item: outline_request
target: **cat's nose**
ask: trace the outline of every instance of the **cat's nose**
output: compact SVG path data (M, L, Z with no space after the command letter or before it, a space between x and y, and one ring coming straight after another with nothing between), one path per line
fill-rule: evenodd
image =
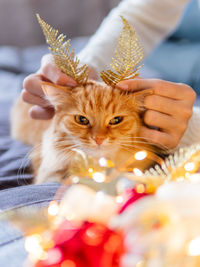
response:
M100 145L102 144L105 139L105 137L100 136L96 136L94 139L97 144Z

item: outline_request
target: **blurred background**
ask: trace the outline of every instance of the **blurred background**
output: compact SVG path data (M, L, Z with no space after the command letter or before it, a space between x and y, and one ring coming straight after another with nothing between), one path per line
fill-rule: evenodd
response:
M16 45L20 47L37 45L43 43L44 43L44 37L36 19L35 14L38 13L48 22L60 31L66 34L70 38L80 36L88 36L94 33L102 20L112 7L116 6L121 1L117 0L0 0L0 45Z
M88 37L94 33L103 19L113 7L117 6L120 0L24 0L0 0L0 70L8 70L25 76L30 73L36 71L39 66L42 55L48 51L45 42L43 34L34 14L39 13L44 20L67 35L67 38L72 38L72 45L75 49L76 53L87 43ZM149 77L162 78L170 81L187 83L191 86L200 94L200 13L198 5L198 0L191 0L184 13L179 27L173 32L171 36L160 45L145 62L142 72L143 77ZM0 72L0 80L2 76Z
M23 79L29 74L35 72L39 67L41 58L45 53L49 52L46 45L44 36L38 23L35 14L39 13L44 20L56 28L61 32L67 35L67 38L72 38L72 47L74 48L77 54L87 42L89 36L95 32L104 17L108 14L109 10L120 2L119 0L0 0L0 101L8 102L11 103L12 101L19 93L22 88Z

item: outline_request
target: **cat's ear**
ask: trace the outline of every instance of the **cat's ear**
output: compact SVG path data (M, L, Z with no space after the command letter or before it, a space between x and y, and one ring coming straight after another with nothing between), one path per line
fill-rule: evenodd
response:
M58 107L63 105L66 104L67 99L70 97L71 93L70 93L72 88L71 87L67 87L58 85L48 82L41 82L41 85L44 93L49 102L55 107Z

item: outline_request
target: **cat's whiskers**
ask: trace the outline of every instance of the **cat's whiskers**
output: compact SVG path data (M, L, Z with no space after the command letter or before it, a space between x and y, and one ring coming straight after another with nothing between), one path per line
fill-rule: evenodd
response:
M127 136L123 136L122 138L120 137L117 139L128 140L132 140L130 141L135 140L143 140L147 142L148 142L148 139L146 138L139 137L129 136L131 137Z
M126 147L127 148L132 149L136 148L140 150L142 149L141 146L136 146L135 144L131 146L131 145L124 144L120 145L124 148ZM144 148L147 152L155 153L155 149L154 149L149 146ZM168 150L164 151L167 152L167 151Z
M122 140L119 141L123 143L121 144L130 144L134 143L148 145L154 145L156 144L145 141L141 141L137 140L127 141L122 139Z
M26 153L24 157L23 156L22 161L19 168L18 167L17 175L17 179L18 185L22 185L21 179L22 180L26 181L25 180L24 178L23 178L26 167L31 160L30 157L30 152L29 152L27 153Z
M132 133L131 135L127 135L123 138L125 138L129 139L127 138L131 139L129 138L140 139L146 139L146 138L138 136L134 136Z
M84 144L88 145L89 143L89 145L93 143L87 140L81 140L80 144Z
M76 144L72 145L71 145L67 142L58 142L53 144L55 145L53 146L59 147L63 147L71 149L72 146L76 146Z
M67 153L63 153L63 151L59 151L57 154L57 160L60 162L65 161L69 158L71 157L71 156L74 152L72 150L68 150L70 151L67 151Z
M160 144L161 145L156 144L152 142L137 141L127 142L126 141L124 142L122 141L123 144L127 144L136 143L140 144L149 145L156 147L158 147L164 151L167 152L170 150L165 146ZM146 149L146 147L143 148Z
M73 145L77 145L73 143L72 142L72 141L68 139L68 138L63 140L63 138L59 140L54 140L53 143L56 144L64 144Z
M19 182L22 178L24 181L25 183L25 179L23 179L23 177L25 170L29 162L31 162L31 157L30 157L33 152L38 154L38 158L39 157L40 151L38 148L43 144L41 143L38 144L33 147L27 152L23 158L19 168L17 172L17 177L18 185L23 185ZM27 183L26 183L24 184L29 184Z
M134 143L143 144L151 145L155 147L158 147L164 151L167 152L169 151L169 148L166 146L162 144L156 144L152 142L150 142L150 140L145 138L137 137L130 137L129 139L132 139L130 140L125 140L128 139L127 137L124 138L120 138L119 140L122 141L123 144L128 143L126 144L130 143ZM138 139L139 140L134 140L134 139Z
M65 147L64 148L62 144L62 146L58 145L54 145L56 146L54 147L59 149L59 152L65 153L65 154L70 152L71 151L73 150L71 149L77 148L81 148L77 145L69 145Z
M61 138L59 139L53 140L53 143L64 143L62 142L72 144L73 139L71 138L67 138L65 139Z
M132 149L133 151L136 147L138 151L138 149L141 150L141 147L134 144L135 145L123 145L125 144L121 145L124 149L125 146L128 150L129 147L130 151ZM149 148L145 148L145 150L153 153L155 152L154 149Z
M123 147L123 151L124 150L128 152L133 152L133 149L128 149L127 147Z
M118 138L118 142L119 140L120 142L129 144L130 143L134 143L149 144L154 144L152 143L151 143L146 140L142 138L137 138L133 137L127 138L128 137L124 137L122 138Z
M72 158L72 156L73 156L75 152L72 150L67 151L67 154L66 152L64 153L63 154L61 150L60 150L57 155L57 162L61 163L65 163L67 162L69 163ZM63 165L63 166L65 170L65 165ZM67 173L67 170L66 171Z

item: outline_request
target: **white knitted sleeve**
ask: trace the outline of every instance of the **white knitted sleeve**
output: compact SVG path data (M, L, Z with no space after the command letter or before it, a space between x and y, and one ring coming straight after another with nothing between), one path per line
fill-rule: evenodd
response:
M124 0L116 7L110 13L104 20L96 33L92 37L84 49L80 52L78 56L82 62L87 64L95 68L97 72L99 72L104 69L111 61L118 38L122 28L122 23L120 17L120 15L124 16L135 29L144 48L145 56L168 34L172 31L177 24L181 16L184 6L191 0Z
M193 114L189 122L188 127L177 148L178 148L191 145L196 143L200 143L200 108L198 107L194 107L193 110Z

